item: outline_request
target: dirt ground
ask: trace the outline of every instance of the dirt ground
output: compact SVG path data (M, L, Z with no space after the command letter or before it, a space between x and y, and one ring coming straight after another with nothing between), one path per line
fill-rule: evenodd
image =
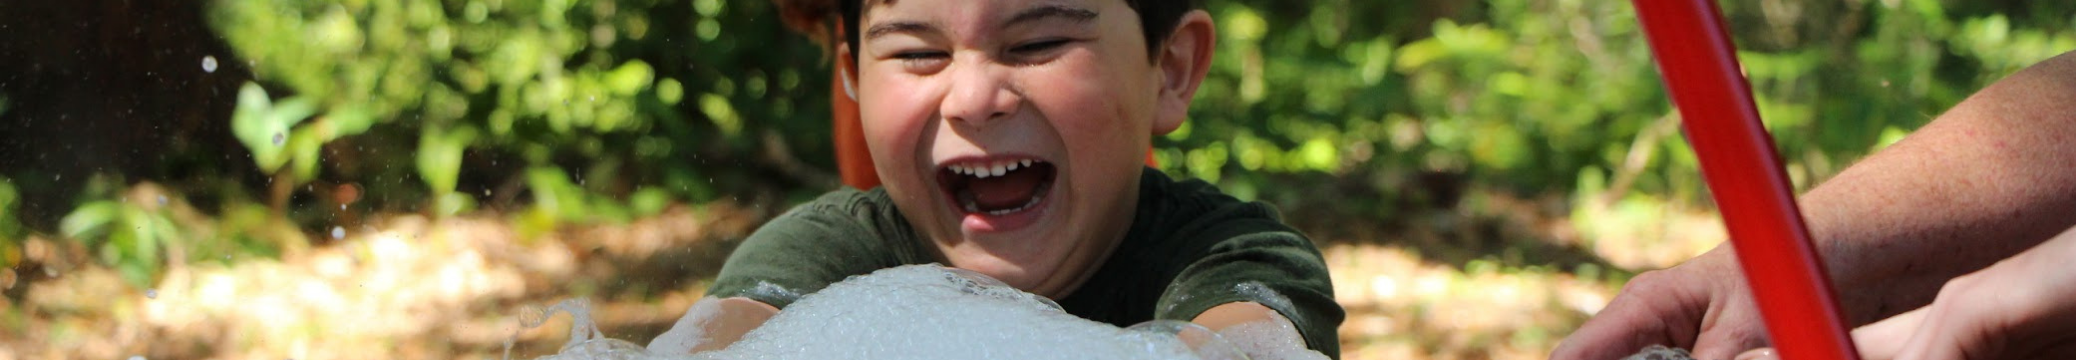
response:
M552 353L566 337L570 317L558 316L534 330L519 331L519 314L569 298L590 298L600 327L611 337L642 342L667 328L702 292L730 248L775 212L774 207L720 202L696 207L680 206L634 223L561 229L536 238L522 238L503 216L481 215L435 220L416 215L376 216L335 243L281 256L197 264L171 263L155 286L139 290L68 242L31 237L28 255L41 266L5 270L0 280L9 289L0 306L0 359L130 358L317 359L498 358L510 339L514 357L527 358ZM1319 243L1331 269L1336 296L1349 315L1340 332L1345 359L1539 359L1608 300L1634 271L1670 265L1712 247L1722 237L1711 213L1670 207L1650 208L1652 227L1622 226L1564 216L1545 201L1474 195L1456 210L1418 214L1404 221L1374 224L1289 211L1293 223ZM1587 211L1631 212L1612 206Z

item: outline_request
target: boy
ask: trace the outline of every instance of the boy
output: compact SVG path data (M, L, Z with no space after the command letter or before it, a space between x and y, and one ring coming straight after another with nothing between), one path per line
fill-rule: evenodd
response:
M1183 0L828 0L786 2L796 13L842 15L836 65L860 106L864 135L883 188L835 191L778 217L748 238L732 255L708 293L671 332L703 333L704 343L663 345L676 351L724 348L802 295L851 276L905 264L938 263L979 272L1026 291L1053 299L1071 314L1120 326L1156 319L1188 320L1216 331L1243 324L1282 324L1291 345L1338 357L1336 328L1345 316L1334 300L1322 257L1305 237L1282 223L1268 205L1238 201L1199 181L1178 182L1141 164L1152 137L1177 129L1209 67L1216 35L1209 15Z

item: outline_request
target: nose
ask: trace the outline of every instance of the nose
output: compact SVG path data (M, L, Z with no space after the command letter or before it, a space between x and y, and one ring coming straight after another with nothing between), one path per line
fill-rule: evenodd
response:
M974 63L956 67L951 75L952 84L941 104L940 112L948 121L965 123L974 127L981 127L1015 113L1023 100L1009 79L1009 70L993 64Z

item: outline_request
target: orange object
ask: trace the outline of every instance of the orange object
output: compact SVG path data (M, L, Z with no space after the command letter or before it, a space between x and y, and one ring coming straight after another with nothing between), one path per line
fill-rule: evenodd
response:
M839 174L844 184L862 190L873 189L881 184L862 132L862 122L858 104L846 91L846 68L855 67L850 65L854 60L841 56L837 56L833 68L834 75L831 79L832 94L831 99L832 108L834 147ZM841 18L836 20L834 41L843 41L847 40L846 26Z
M1859 358L1823 266L1814 248L1770 135L1764 128L1747 82L1737 61L1734 44L1714 0L1632 0L1670 96L1681 115L1686 134L1699 161L1707 185L1720 210L1732 244L1774 346L1784 360L1851 360Z

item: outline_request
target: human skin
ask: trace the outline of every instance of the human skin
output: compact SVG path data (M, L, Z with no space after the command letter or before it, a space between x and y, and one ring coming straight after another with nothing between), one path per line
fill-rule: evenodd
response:
M2076 257L2076 228L2048 241L1980 271L1956 278L1946 283L1931 304L1854 330L1852 336L1862 358L1868 360L1967 359L2076 359L2076 320L2076 287L2076 271L2069 271L2068 262ZM1771 349L1759 349L1740 355L1738 359L1778 359Z
M1121 0L903 0L871 2L861 18L859 48L838 45L837 64L854 77L866 141L884 188L911 225L932 243L937 258L954 267L976 271L1019 289L1056 299L1070 295L1106 260L1133 221L1145 150L1153 138L1178 128L1209 67L1216 35L1209 14L1200 10L1187 13L1167 39L1150 54L1134 11ZM940 182L952 166L1029 159L1053 165L1052 185L1035 207L1002 217L970 212ZM746 298L707 298L693 309L720 308L713 319L685 318L674 328L701 329L707 341L692 347L693 352L724 348L777 313L777 308ZM1253 301L1217 305L1192 320L1214 331L1252 322L1289 320Z
M950 266L976 271L1035 294L1058 298L1072 292L1114 248L1133 220L1143 152L1153 136L1179 126L1198 79L1161 84L1170 74L1150 61L1136 15L1122 0L1036 1L903 0L871 3L862 15L857 63L858 97L865 135L884 188L915 230L931 241L938 256ZM944 183L951 166L1027 159L1053 165L1052 185L1034 208L1003 216L966 211ZM1081 15L1061 14L1046 9L1068 9ZM1058 14L1018 20L1024 14ZM849 56L848 45L839 48L839 57ZM1184 106L1163 107L1163 102L1178 102Z
M1990 85L1905 139L1855 165L1800 198L1805 218L1848 321L1859 326L1929 304L1948 280L1977 270L2043 242L2076 222L2076 170L2076 124L2076 66L2076 55L2062 54ZM1610 304L1565 340L1552 354L1552 359L1617 359L1653 343L1692 349L1697 359L1728 359L1746 350L1766 346L1765 329L1728 243L1675 267L1644 273L1633 279Z

